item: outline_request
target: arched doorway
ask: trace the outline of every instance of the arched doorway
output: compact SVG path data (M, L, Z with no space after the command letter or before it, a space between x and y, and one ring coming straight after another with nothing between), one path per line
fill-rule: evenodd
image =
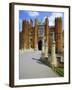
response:
M42 40L39 40L38 43L38 50L42 50Z

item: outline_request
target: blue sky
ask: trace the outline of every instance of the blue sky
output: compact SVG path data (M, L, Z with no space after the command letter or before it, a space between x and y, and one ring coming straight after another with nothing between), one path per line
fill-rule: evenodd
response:
M22 31L22 20L26 20L30 21L30 19L32 19L34 23L35 18L36 18L43 23L44 22L46 17L48 17L49 21L49 26L54 26L55 22L53 21L55 21L55 17L62 17L62 21L64 26L64 13L60 12L55 13L57 12L46 12L32 11L28 11L20 10L19 13L19 31ZM63 27L63 26L62 25L62 27Z

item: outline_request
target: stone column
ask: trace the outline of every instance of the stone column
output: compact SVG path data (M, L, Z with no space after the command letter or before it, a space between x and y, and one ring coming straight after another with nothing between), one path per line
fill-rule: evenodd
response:
M55 49L55 43L54 36L54 32L52 36L52 40L51 53L51 63L52 67L57 67L57 62Z

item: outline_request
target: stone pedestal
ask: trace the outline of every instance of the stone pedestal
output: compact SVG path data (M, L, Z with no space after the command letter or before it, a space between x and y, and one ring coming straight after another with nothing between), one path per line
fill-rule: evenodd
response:
M51 63L52 67L57 67L57 62L55 50L55 41L52 42L51 55Z
M45 47L45 58L48 58L48 44L46 44Z
M42 51L44 54L44 58L48 58L48 44L49 43L45 42L45 38L43 38L42 43Z
M35 49L36 52L38 49L38 44L36 44L34 49Z

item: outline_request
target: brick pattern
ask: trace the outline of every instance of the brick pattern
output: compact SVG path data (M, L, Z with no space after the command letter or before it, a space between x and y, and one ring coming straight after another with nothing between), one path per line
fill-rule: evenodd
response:
M62 42L62 19L60 18L56 18L55 21L55 33L56 45L56 52L58 53L62 53L63 49L62 45L63 47Z

